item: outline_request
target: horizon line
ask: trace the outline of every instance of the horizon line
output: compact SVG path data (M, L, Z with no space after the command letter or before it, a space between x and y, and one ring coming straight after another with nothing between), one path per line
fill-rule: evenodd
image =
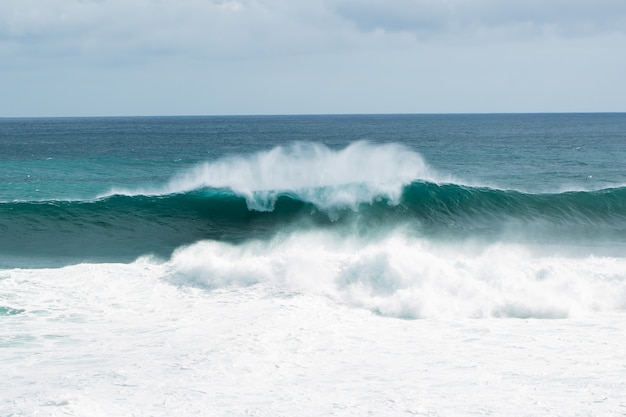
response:
M0 116L0 120L15 119L79 119L114 118L118 119L123 118L174 118L179 117L183 118L220 117L231 117L235 118L242 117L303 117L354 116L441 116L504 115L563 115L622 114L626 114L626 111L559 111L543 112L539 111L537 112L431 112L418 113L408 112L368 113L280 113L218 114L157 114L135 115L64 115L51 116L49 115L39 116Z

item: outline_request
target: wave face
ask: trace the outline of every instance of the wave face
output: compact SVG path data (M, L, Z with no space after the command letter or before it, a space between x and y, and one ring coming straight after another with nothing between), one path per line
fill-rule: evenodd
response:
M14 256L73 257L74 261L95 260L129 260L145 254L168 256L177 247L205 239L237 243L250 240L271 238L281 233L318 228L343 234L353 234L362 238L375 238L400 229L413 236L444 241L466 240L507 241L553 244L622 245L626 244L626 188L539 195L450 184L439 184L419 181L403 186L399 196L376 195L364 184L312 188L301 191L266 191L241 195L229 189L201 189L179 194L151 196L137 195L131 196L115 195L91 201L12 202L0 204L0 244ZM345 205L338 204L338 196L351 192L351 197ZM332 201L332 205L317 202ZM368 197L359 199L359 193Z

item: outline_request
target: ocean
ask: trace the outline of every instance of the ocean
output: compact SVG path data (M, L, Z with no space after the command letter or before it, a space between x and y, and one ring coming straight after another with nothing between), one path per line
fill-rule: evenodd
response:
M0 416L293 416L425 415L430 416L504 415L509 416L626 416L626 113L592 114L356 115L0 119L0 374Z

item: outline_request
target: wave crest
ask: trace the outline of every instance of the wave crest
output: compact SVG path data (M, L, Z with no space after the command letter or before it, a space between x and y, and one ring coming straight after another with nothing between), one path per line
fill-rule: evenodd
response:
M374 144L364 141L359 141L339 150L334 150L320 143L298 142L245 156L233 156L210 162L206 162L176 175L164 186L156 189L124 190L112 190L110 194L139 195L160 195L184 193L205 188L228 189L245 198L249 209L260 211L269 211L273 209L278 196L287 194L326 210L341 208L354 208L361 203L367 203L382 198L395 202L401 197L405 185L417 180L439 182L445 179L427 164L421 155L400 144Z

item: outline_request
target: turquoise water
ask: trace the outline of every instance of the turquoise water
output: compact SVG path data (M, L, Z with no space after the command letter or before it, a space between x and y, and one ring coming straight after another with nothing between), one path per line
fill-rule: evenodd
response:
M257 239L266 240L288 231L320 229L370 240L400 228L410 235L435 241L518 242L529 245L585 246L621 252L626 243L626 114L532 114L528 115L423 115L208 117L0 119L0 267L44 266L93 261L130 261L148 253L167 259L176 248L206 239L236 243Z

